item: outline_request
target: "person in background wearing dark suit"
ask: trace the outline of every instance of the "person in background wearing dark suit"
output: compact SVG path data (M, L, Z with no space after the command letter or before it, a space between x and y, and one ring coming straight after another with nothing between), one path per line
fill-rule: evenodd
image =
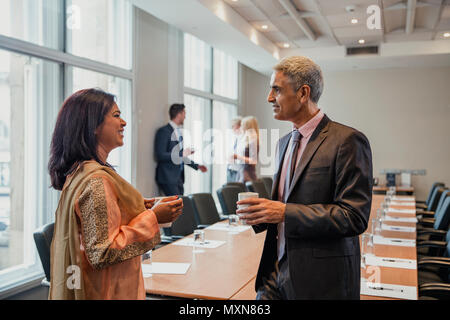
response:
M278 141L272 200L252 198L240 201L238 205L251 205L245 209L239 209L237 213L247 214L242 218L258 232L267 230L266 238L256 281L257 299L360 299L360 253L359 236L367 229L372 197L372 157L369 142L363 133L331 120L318 108L317 104L323 90L323 79L321 69L310 59L298 56L285 58L275 66L271 79L268 101L272 106L274 119L293 122L293 130Z
M185 179L184 168L185 164L196 170L207 171L207 167L195 163L187 157L195 152L190 148L183 149L183 143L182 128L186 115L184 104L172 104L169 111L170 119L168 124L158 129L155 138L154 150L157 161L156 176L156 182L166 196L175 195L183 195L184 191L184 183Z

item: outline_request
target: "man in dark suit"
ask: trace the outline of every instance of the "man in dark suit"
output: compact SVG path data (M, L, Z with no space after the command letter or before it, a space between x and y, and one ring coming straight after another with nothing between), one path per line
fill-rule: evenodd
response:
M278 141L272 200L254 198L241 201L237 205L248 204L249 208L237 210L246 215L242 218L258 232L267 230L266 238L256 281L257 299L360 299L360 258L359 235L367 229L371 205L372 183L372 161L370 145L366 137L359 131L330 120L317 106L323 87L322 71L314 62L304 57L290 57L284 59L274 67L268 100L272 105L275 119L293 122L293 131Z
M183 141L182 128L186 114L184 104L173 104L170 108L169 113L171 121L166 125L158 129L155 138L155 155L158 162L156 170L156 181L159 186L166 196L175 195L183 195L184 191L183 185L185 180L184 169L185 164L196 170L207 171L207 167L195 163L187 157L195 152L190 148L183 149Z

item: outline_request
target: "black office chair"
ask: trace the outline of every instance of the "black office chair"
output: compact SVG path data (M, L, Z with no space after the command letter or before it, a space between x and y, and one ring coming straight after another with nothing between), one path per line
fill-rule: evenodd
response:
M444 183L440 182L435 182L430 189L428 196L426 201L424 201L416 200L416 208L427 210L428 206L434 191L437 187L444 187L445 185Z
M270 197L272 192L273 179L270 177L261 177L261 179L259 180L263 181L264 184L266 188L267 193L268 193Z
M418 245L437 248L440 250L440 254L433 256L423 256L418 262L419 297L425 296L440 299L450 299L450 230L447 231L445 241L429 241Z
M421 219L426 218L433 218L436 212L440 210L445 200L449 195L450 197L450 190L448 189L446 190L444 190L440 195L440 197L437 202L436 210L435 211L417 210L416 209L416 214L419 219L419 224L421 224ZM436 199L438 196L438 195L436 192L435 195Z
M186 196L182 196L183 204L183 213L173 222L171 227L167 228L164 228L164 236L161 237L161 243L166 244L182 238L194 232L197 226L195 219L195 213L194 208L192 202L190 198Z
M232 186L237 187L240 189L240 192L246 192L248 191L244 183L238 182L227 182L225 185L224 183L222 187L228 186Z
M189 197L193 204L196 220L197 228L204 228L217 222L222 220L215 204L212 194L208 193L197 193L189 195Z
M236 203L238 200L238 194L243 191L241 191L241 188L234 186L223 186L217 190L217 194L222 210L223 215L237 214L236 213L237 207Z
M258 180L251 181L247 181L246 184L246 186L249 191L258 193L260 198L263 198L270 199L270 196L266 189L264 182L258 179Z
M36 245L37 249L44 271L46 278L42 282L43 285L48 286L50 285L50 257L51 243L53 238L54 230L54 222L49 224L45 225L40 228L33 233L34 240Z
M432 247L427 247L420 245L422 241L442 241L442 240L450 226L450 197L446 197L443 204L440 209L435 213L434 218L427 218L421 220L421 228L419 228L419 223L417 229L417 252L418 256L431 255L437 255L436 250Z

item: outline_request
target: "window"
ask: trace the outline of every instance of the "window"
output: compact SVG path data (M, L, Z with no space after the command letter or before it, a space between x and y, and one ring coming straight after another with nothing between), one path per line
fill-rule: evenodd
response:
M129 1L115 0L0 0L0 107L0 299L10 294L13 288L38 279L44 275L33 238L33 232L41 226L53 221L60 193L51 188L47 169L50 145L57 114L65 98L77 90L96 86L117 96L116 101L127 123L124 146L111 153L108 160L125 179L131 182L132 108L132 83L133 73L131 69L132 7Z
M67 51L75 55L117 66L126 69L131 69L131 14L132 6L128 1L118 0L67 0L68 15L66 21L66 41Z
M49 189L50 181L47 171L48 156L51 137L51 133L62 96L59 87L61 80L61 65L56 63L0 50L0 98L2 102L2 110L0 117L3 130L0 140L0 166L1 170L0 209L0 290L13 282L39 276L42 271L33 240L33 231L44 223L54 212L56 208L57 191Z
M50 48L61 50L63 45L62 40L64 35L61 31L60 24L63 12L63 1L59 0L0 0L0 34Z
M220 207L215 191L226 182L227 152L224 152L232 142L231 131L231 120L238 114L238 62L230 56L223 52L215 49L189 34L184 34L184 76L186 115L184 127L188 134L192 136L196 153L190 158L198 163L207 165L208 169L207 173L185 169L185 193L211 192L220 211Z

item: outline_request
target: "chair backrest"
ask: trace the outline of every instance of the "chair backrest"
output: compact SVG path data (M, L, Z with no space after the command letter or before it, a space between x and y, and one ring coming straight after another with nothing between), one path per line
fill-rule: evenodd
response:
M210 225L220 221L220 216L218 212L213 198L210 193L198 193L189 195L189 197L192 201L195 212L196 222L197 225Z
M270 177L262 177L261 179L263 182L266 188L267 193L268 193L270 197L272 192L273 179Z
M444 183L440 182L435 182L430 189L430 191L428 195L428 197L425 203L426 203L427 207L428 206L431 200L432 196L434 192L437 187L444 187L445 185Z
M437 187L433 193L432 198L431 196L430 202L427 209L429 211L436 211L437 206L441 196L444 191L448 189L449 188L443 187Z
M237 207L236 203L238 200L238 195L241 191L242 192L241 188L234 186L223 186L217 190L217 195L222 209L222 213L225 215L236 214Z
M450 196L450 190L448 189L443 191L440 197L440 199L438 203L436 208L436 212L439 211L443 204L446 197Z
M178 219L173 222L171 228L168 232L172 236L185 236L193 233L197 225L195 218L195 211L191 200L188 196L184 196L180 198L182 198L183 202L183 212L178 218Z
M221 187L230 186L238 187L240 190L240 192L246 192L248 191L244 183L238 182L228 182Z
M247 181L246 184L247 188L249 191L258 193L260 198L263 198L270 199L270 196L266 189L265 185L264 184L261 180L256 180L252 181Z
M44 271L47 281L50 281L50 253L51 243L53 238L54 228L54 222L49 224L45 225L40 228L33 233L34 240L36 245L37 249Z
M434 216L435 220L434 224L434 228L438 230L446 230L449 228L450 224L450 196L447 196L444 201L439 211L436 211Z

